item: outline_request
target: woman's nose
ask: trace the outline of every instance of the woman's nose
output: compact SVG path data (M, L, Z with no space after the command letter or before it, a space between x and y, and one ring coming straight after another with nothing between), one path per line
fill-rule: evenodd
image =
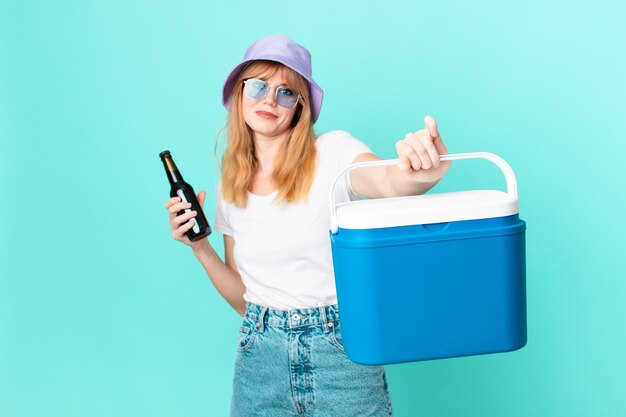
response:
M276 105L276 92L275 88L277 87L270 86L269 88L268 86L268 91L264 99L263 98L264 103L274 106Z

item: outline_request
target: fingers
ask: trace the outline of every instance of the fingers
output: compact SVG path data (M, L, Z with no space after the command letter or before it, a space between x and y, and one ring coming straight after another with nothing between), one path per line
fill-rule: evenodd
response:
M410 166L406 166L406 162L401 163L401 169L406 168L411 168L416 171L423 169L437 168L440 162L439 155L428 132L424 129L413 133L408 133L403 140L396 142L396 148L401 161L405 158L410 162Z
M430 139L429 137L424 145L426 151L428 155L428 160L431 168L432 167L437 168L439 165L440 161L439 154L431 138Z
M408 133L406 138L396 143L396 147L399 157L401 161L400 168L405 171L409 171L412 169L416 171L422 168L422 162L420 158L415 151L413 147L409 145L410 138Z
M408 172L410 171L411 167L411 160L407 157L403 155L399 157L400 161L399 167L401 171Z
M436 122L432 116L426 115L424 119L425 128L414 132L408 133L403 140L397 142L396 147L400 161L399 169L406 171L411 169L415 171L422 169L438 168L440 165L440 154L434 142L440 138L438 127ZM443 142L439 141L438 144Z
M425 126L429 134L433 139L433 140L439 137L438 127L436 122L434 118L432 116L428 115L424 117L424 120Z
M168 206L167 208L170 214L170 220L174 219L180 211L184 210L188 210L192 206L191 203L187 202L182 202L179 197L175 197L175 198L178 202L175 201Z
M188 230L192 228L195 223L195 217L198 213L194 210L195 211L189 211L179 216L170 219L170 223L171 233L173 238L177 240L185 242L185 234Z
M172 237L176 240L181 241L185 243L185 233L195 225L195 219L193 219L198 213L194 210L189 210L191 203L182 201L180 197L172 197L165 203L165 207L168 211L170 216L170 225ZM179 212L185 210L185 213L178 215Z
M165 206L165 208L172 212L171 207L176 204L182 202L181 198L177 196L178 197L173 197L166 201ZM206 192L202 191L198 193L197 198L202 208L206 197ZM179 211L185 207L180 207L177 209L173 209L173 213Z
M169 207L170 206L175 203L181 201L180 197L173 197L168 200L167 200L165 204L165 208L168 209Z
M173 197L168 200L165 204L165 207L170 213L179 211L183 208L180 207L181 204L191 204L189 203L184 203L181 198L177 196L178 197ZM178 208L172 208L177 205Z
M172 230L172 237L177 240L185 240L185 234L188 230L192 228L195 223L195 219L191 218L190 220L178 227ZM189 214L188 212L186 215ZM179 216L182 217L184 216Z
M192 245L186 234L193 226L196 222L194 217L199 213L195 210L190 210L192 204L188 202L184 202L180 197L176 196L171 198L166 201L165 206L169 213L170 221L171 234L174 239L182 242L188 245ZM203 207L206 197L206 191L202 191L196 195L201 208ZM183 210L185 212L179 215Z
M183 223L197 215L197 211L193 210L194 211L189 211L185 213L175 217L171 220L171 224L174 226L178 226Z

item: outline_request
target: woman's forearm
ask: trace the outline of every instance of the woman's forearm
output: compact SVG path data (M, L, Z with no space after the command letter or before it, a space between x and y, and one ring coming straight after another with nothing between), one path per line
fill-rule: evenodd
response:
M193 247L194 256L199 260L216 289L231 306L242 316L245 314L245 301L243 297L245 290L241 277L238 273L225 264L213 248L206 238L203 242L198 244Z

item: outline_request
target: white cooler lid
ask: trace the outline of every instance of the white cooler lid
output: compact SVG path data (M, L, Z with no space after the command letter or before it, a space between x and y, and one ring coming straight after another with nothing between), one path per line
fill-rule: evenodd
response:
M480 219L508 216L519 213L519 205L517 196L498 190L473 190L467 191L388 198L353 201L337 204L336 210L338 227L346 229L364 229L389 227Z

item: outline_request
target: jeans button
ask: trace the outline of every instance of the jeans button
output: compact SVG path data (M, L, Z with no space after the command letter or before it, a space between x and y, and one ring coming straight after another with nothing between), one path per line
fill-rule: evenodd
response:
M299 316L296 312L296 314L293 314L291 317L293 321L298 321L300 318L300 314Z

